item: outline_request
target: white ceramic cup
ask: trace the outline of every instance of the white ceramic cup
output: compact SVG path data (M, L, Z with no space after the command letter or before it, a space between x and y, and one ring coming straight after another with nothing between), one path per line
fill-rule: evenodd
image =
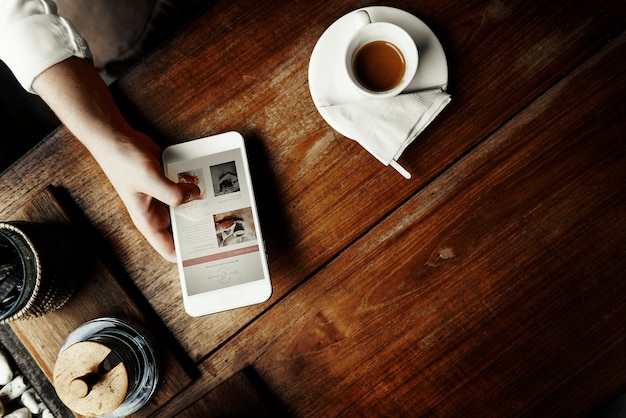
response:
M345 65L349 78L356 89L366 96L372 98L379 98L392 97L401 93L410 83L414 77L417 70L419 57L417 46L410 34L400 27L394 24L386 22L372 22L366 10L360 10L354 13L355 25L355 31L350 40L345 55ZM355 68L355 62L359 53L365 46L377 41L383 41L401 52L401 58L404 62L404 70L400 78L397 73L397 65L385 69L386 63L382 63L383 67L377 70L383 79L393 72L395 81L397 75L397 82L389 83L387 87L383 89L379 87L374 88L372 83L362 82L358 74L359 70Z

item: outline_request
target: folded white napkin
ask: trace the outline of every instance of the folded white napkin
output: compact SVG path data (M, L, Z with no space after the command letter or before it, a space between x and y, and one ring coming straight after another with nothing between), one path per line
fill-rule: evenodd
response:
M391 165L407 178L411 175L396 162L403 152L446 106L451 100L451 96L440 88L431 90L402 94L391 98L379 99L320 107L320 112L324 112L331 119L337 121L343 125L343 132L347 137L357 141L369 152L385 165Z

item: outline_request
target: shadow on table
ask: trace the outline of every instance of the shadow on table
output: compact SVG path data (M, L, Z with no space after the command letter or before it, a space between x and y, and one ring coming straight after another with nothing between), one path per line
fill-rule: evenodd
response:
M612 399L595 410L591 413L590 417L595 418L622 418L626 417L626 393L624 393Z
M231 418L241 417L250 418L291 418L285 407L275 395L267 387L253 367L249 366L234 375L177 415L177 418L203 418L208 417Z
M290 418L291 416L287 411L286 407L270 389L265 384L254 368L249 366L245 368L242 372L255 390L266 409L269 414L268 416L280 418Z

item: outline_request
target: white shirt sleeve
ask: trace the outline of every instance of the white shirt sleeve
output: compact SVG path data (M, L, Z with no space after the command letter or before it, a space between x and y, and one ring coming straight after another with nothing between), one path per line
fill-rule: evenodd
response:
M56 4L51 0L0 0L0 60L4 61L24 88L33 93L32 84L35 78L42 72L52 66L72 56L91 59L91 54L85 40L69 21L57 15Z

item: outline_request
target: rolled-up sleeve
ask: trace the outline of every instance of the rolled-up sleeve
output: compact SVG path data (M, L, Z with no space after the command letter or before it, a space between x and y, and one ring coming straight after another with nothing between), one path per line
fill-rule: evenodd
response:
M66 19L57 15L56 4L50 0L0 0L0 60L4 61L24 88L33 93L32 84L35 78L46 69L72 56L91 59L91 54L85 40L71 23Z

